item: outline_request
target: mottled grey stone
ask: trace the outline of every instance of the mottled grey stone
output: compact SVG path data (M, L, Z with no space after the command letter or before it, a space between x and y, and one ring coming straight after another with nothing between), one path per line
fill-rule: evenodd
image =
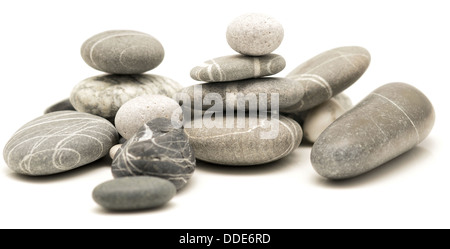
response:
M307 113L302 126L305 140L314 143L317 139L320 134L333 122L344 113L353 107L352 103L349 97L343 93L340 93L332 98L317 106L313 108L306 111Z
M111 147L118 142L118 134L114 126L108 121L103 118L91 114L72 111L59 111L46 114L35 119L22 126L9 140L3 150L3 155L7 165L14 171L21 174L30 175L46 175L58 173L70 170L85 165L98 159L106 155Z
M92 197L96 203L108 210L117 211L126 211L139 210L159 207L170 201L176 195L176 187L169 181L162 178L147 176L135 176L133 177L124 177L110 180L102 183L95 187L92 193Z
M112 173L115 178L127 176L145 175L161 177L167 179L173 183L178 190L184 187L193 174L196 163L193 149L180 123L172 124L171 119L158 118L150 121L145 124L124 144L119 149L116 153L112 165Z
M115 74L137 74L145 72L155 68L163 61L164 55L164 50L162 44L155 38L148 34L136 31L128 30L110 30L95 35L85 41L81 48L81 55L83 59L87 64L95 69L108 73Z
M302 130L298 123L291 119L283 116L276 118L270 116L273 114L268 114L267 118L251 116L223 116L214 120L203 117L192 120L189 126L185 125L185 131L194 149L196 158L208 162L224 165L257 165L271 162L282 158L288 155L299 146L302 139ZM200 122L201 126L195 123Z
M181 85L177 82L167 77L153 74L125 75L112 75L106 74L88 78L77 84L73 89L70 96L70 101L77 111L91 113L109 119L114 119L119 108L126 102L138 96L150 94L159 94L171 97L181 89Z
M226 37L227 41L230 47L237 52L245 55L256 56L260 56L268 54L272 52L280 46L284 36L284 30L281 24L277 20L270 16L259 13L247 13L236 18L227 26Z
M214 110L241 110L241 108L247 110L267 110L278 109L281 111L285 108L291 106L303 97L304 90L302 85L298 84L294 80L278 77L262 77L264 78L251 79L228 82L213 82L193 85L182 89L175 99L179 100L185 98L180 94L187 94L191 102L189 107L193 109ZM278 103L272 99L278 97Z
M283 111L291 113L307 110L322 103L341 92L353 84L361 77L368 67L370 62L370 54L365 48L353 46L347 47L339 47L322 53L310 59L297 67L286 76L286 77L294 80L303 86L305 90L303 98L294 105L288 109Z
M123 138L128 139L136 133L142 125L151 120L157 118L166 118L181 121L182 117L182 110L179 104L173 99L163 95L142 95L144 96L139 96L128 101L120 107L115 117L115 125L119 133Z
M334 179L343 179L353 177L369 171L409 150L426 138L434 125L435 115L433 107L425 95L413 86L403 83L389 83L376 89L353 108L345 113L334 122L321 134L312 147L311 160L313 166L317 173L324 177Z
M262 77L276 74L283 70L286 66L286 62L282 56L275 54L269 54L264 56L252 57L239 54L235 55L225 56L206 61L201 65L195 67L191 70L190 75L194 80L209 82L218 82L231 81Z
M71 103L69 98L65 99L64 99L48 107L44 112L44 114L50 113L51 112L67 110L75 110L75 109Z

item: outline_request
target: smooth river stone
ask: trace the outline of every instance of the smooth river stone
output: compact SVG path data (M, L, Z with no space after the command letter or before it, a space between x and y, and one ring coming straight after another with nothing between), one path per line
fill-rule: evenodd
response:
M121 106L126 102L134 98L142 95L155 94L163 95L171 97L181 89L181 85L177 82L167 77L153 74L125 75L112 75L106 74L88 78L77 84L73 89L70 96L70 101L77 111L91 113L109 119L113 119Z
M262 77L276 74L283 70L286 66L286 62L282 56L275 54L268 54L268 55L257 57L253 57L242 55L233 55L220 57L206 61L201 65L193 68L190 73L191 78L195 80L209 82L216 82L231 81Z
M319 175L332 179L342 179L354 177L369 171L377 167L411 149L427 137L434 125L435 113L432 105L425 95L413 86L403 83L390 83L380 87L375 90L353 108L345 113L329 126L319 137L312 147L311 158L312 165Z
M75 111L75 109L71 103L69 98L66 98L50 106L46 109L45 108L44 114L50 113L51 112L67 110L71 110Z
M186 94L191 101L191 108L215 111L229 110L260 110L266 108L266 110L278 109L281 111L285 108L291 106L303 97L304 91L303 86L290 79L278 77L266 77L262 78L252 79L228 82L215 82L192 85L181 90L181 94ZM278 103L272 100L274 96L278 96ZM178 95L174 98L183 99L183 96Z
M93 36L84 42L81 48L81 55L83 59L87 64L95 69L108 73L115 74L139 74L154 69L163 61L164 55L164 50L162 44L155 38L148 34L136 31L128 30L109 30Z
M310 59L297 67L286 76L286 77L294 80L303 86L305 90L304 96L298 103L283 111L291 113L307 110L322 103L341 92L353 84L361 77L368 67L370 63L370 53L364 48L356 46L350 46L348 47L339 47L322 53Z
M129 176L146 175L164 178L170 181L176 186L177 190L185 186L195 170L196 162L193 149L189 142L189 140L180 124L173 125L171 119L158 118L150 121L145 124L139 129L137 133L124 143L115 154L112 164L112 173L115 178Z
M46 114L35 119L29 122L23 126L13 135L4 148L3 153L6 164L14 171L21 174L30 175L48 175L67 171L85 165L98 159L106 155L112 146L118 142L118 134L114 126L108 121L103 118L91 114L72 111L58 111Z
M230 47L237 52L245 55L256 56L260 56L268 54L272 52L280 46L284 36L284 30L281 24L273 17L259 13L247 13L236 18L228 25L226 33L226 38Z
M114 179L104 182L95 187L92 193L92 197L96 203L108 210L117 211L128 211L155 208L164 205L174 197L176 193L176 188L170 181L161 178L148 176L135 176L133 177L126 177Z
M291 119L280 115L279 118L271 118L269 113L267 118L262 118L247 116L222 117L222 121L207 119L203 118L202 126L196 126L195 122L200 121L199 119L192 120L189 127L185 126L185 131L194 149L195 155L197 159L216 164L237 166L256 165L268 163L285 157L298 147L302 139L302 130L298 123Z

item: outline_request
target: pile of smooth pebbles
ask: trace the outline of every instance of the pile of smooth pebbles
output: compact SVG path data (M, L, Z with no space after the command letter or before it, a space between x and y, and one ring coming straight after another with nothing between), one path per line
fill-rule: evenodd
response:
M101 206L110 210L135 210L159 207L171 200L189 181L195 171L197 159L219 165L242 166L258 165L279 160L298 148L303 138L311 144L311 163L317 174L330 179L344 179L357 176L373 169L409 150L426 138L434 125L435 115L432 104L422 92L407 83L391 83L379 86L355 106L343 92L363 75L370 63L370 54L366 49L357 46L339 47L324 52L304 62L284 77L272 77L286 68L283 56L271 53L281 45L284 34L283 26L272 17L263 14L251 13L238 17L230 23L226 32L227 43L238 53L208 60L190 71L191 78L202 83L183 88L169 77L146 73L158 66L164 59L164 48L157 39L145 33L127 30L106 31L93 36L84 42L81 48L82 59L90 66L105 73L83 80L73 88L70 97L47 108L42 115L27 123L12 135L3 150L4 159L9 168L19 174L38 176L61 173L89 164L109 154L112 159L111 171L114 178L93 188L92 198Z

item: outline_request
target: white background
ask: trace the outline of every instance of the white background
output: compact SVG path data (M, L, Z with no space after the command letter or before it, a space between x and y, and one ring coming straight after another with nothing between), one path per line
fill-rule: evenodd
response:
M91 199L93 187L112 178L108 159L66 173L43 177L25 177L13 173L2 160L0 164L0 228L450 228L450 169L447 158L449 133L448 97L450 45L450 19L448 1L282 1L245 1L241 0L211 1L53 1L41 0L37 1L4 1L0 2L1 52L0 56L1 148L19 127L42 114L48 106L69 96L73 86L83 79L102 73L88 66L80 56L80 45L93 34L112 29L133 29L151 34L163 43L166 53L163 63L150 73L168 76L186 86L197 83L188 76L192 67L208 59L236 53L227 45L225 34L228 23L237 16L249 12L258 12L271 15L282 23L286 34L281 45L275 52L286 58L287 66L278 76L284 76L302 62L326 50L341 46L357 45L365 47L371 53L372 61L367 71L355 84L345 91L355 104L376 88L386 83L398 81L409 83L423 91L433 103L436 113L436 123L428 138L409 152L369 173L346 181L332 182L320 177L312 168L309 157L311 147L303 145L286 158L267 165L242 168L232 168L199 163L195 173L189 184L164 207L154 210L120 213L106 212Z

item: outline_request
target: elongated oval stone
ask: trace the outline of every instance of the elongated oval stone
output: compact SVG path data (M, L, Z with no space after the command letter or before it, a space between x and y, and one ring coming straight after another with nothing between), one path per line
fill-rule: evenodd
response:
M88 78L78 83L72 90L70 97L70 101L77 111L91 113L109 119L113 119L121 106L126 102L138 96L150 94L157 94L171 97L181 89L181 85L177 82L167 77L153 74L127 75L115 75L106 74Z
M162 118L156 118L146 123L129 139L123 144L115 154L112 164L112 173L115 178L129 176L146 175L164 178L170 181L176 186L177 190L185 186L193 174L196 164L194 152L188 138L185 134L181 124L174 125L170 119Z
M298 123L291 119L280 115L279 118L272 118L269 113L267 118L263 118L248 116L216 116L214 120L207 118L199 118L192 120L190 124L185 124L185 131L193 147L197 159L217 164L226 165L255 165L267 163L280 159L288 155L299 146L302 139L302 130Z
M13 135L4 148L3 153L6 164L14 171L21 174L30 175L48 175L67 171L85 165L98 159L106 155L112 146L116 144L118 140L118 134L114 126L108 121L103 118L91 114L72 111L56 111L41 116L29 122L23 126Z
M176 187L169 181L162 178L147 176L136 176L132 177L126 177L110 180L102 183L95 187L92 193L92 196L95 202L106 209L116 211L128 211L146 209L158 207L164 205L174 197L176 193Z
M286 66L286 62L282 56L275 54L269 54L264 56L252 57L238 54L240 55L233 55L220 57L206 61L201 65L195 67L191 70L190 75L194 80L209 82L216 82L231 81L262 77L276 74L283 70Z
M304 90L302 85L298 84L293 80L279 77L262 77L264 78L251 79L228 82L215 82L193 85L182 89L176 98L183 99L180 94L188 94L184 98L191 100L191 109L216 110L214 111L228 110L278 110L282 111L287 107L291 106L303 97Z
M85 41L81 48L81 55L83 59L87 64L95 69L108 73L115 74L140 74L155 68L161 63L164 57L164 50L162 45L157 39L150 35L145 33L131 30L110 30L95 35Z
M426 138L434 125L435 113L432 105L425 95L413 86L403 83L389 83L376 89L353 108L344 114L329 126L319 137L312 147L311 160L314 169L322 176L332 179L341 179L353 177L369 171L409 150Z
M339 47L322 53L310 59L297 67L285 77L295 80L297 83L302 85L305 90L304 97L294 105L283 111L291 113L309 109L320 104L341 92L353 84L361 77L368 67L370 62L370 53L364 48L356 46L350 46L348 47Z

